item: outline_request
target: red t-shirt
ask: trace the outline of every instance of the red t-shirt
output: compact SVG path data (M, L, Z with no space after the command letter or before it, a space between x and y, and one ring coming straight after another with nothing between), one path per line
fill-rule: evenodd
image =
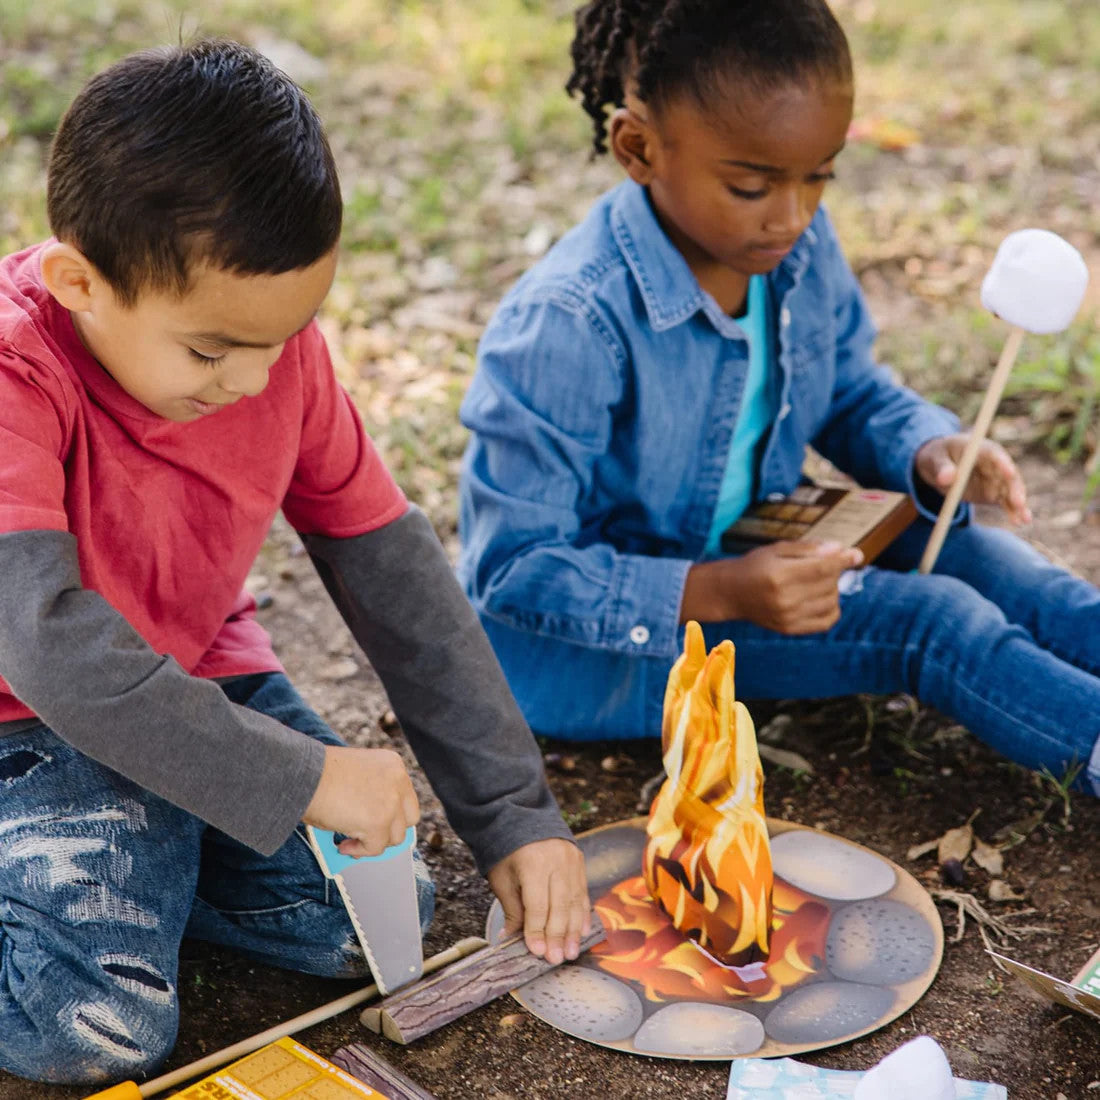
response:
M268 636L254 618L255 603L242 586L279 508L299 532L351 538L403 516L408 505L366 434L350 398L335 379L323 338L315 322L287 342L264 391L206 418L183 424L160 418L128 395L83 347L69 315L43 287L39 265L41 245L0 260L0 533L40 529L69 531L77 538L82 584L106 598L158 653L170 654L195 676L216 677L280 669ZM0 722L32 716L0 680Z

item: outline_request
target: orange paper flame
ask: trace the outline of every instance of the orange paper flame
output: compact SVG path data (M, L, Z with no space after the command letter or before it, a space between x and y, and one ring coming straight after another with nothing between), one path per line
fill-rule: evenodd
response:
M605 939L590 950L599 968L623 980L638 982L651 1002L688 1000L722 1004L745 999L768 1004L822 969L824 960L830 910L825 904L779 880L775 882L771 952L759 975L735 971L714 961L676 930L666 913L652 900L643 877L637 876L619 883L594 904L607 935Z
M768 958L773 914L773 872L763 801L763 777L752 718L734 695L734 646L725 639L707 655L701 628L693 621L686 626L685 650L671 670L665 697L662 738L666 779L651 808L643 864L644 878L652 896L667 913L674 927L724 966L741 967Z

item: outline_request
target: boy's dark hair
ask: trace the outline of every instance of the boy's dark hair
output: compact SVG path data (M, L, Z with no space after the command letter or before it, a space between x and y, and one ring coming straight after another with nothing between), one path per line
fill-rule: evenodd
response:
M584 109L593 118L595 153L606 151L606 107L623 105L625 84L632 81L641 100L656 107L682 94L691 94L703 108L713 105L730 86L731 77L759 94L818 75L851 81L852 69L846 36L824 0L592 0L575 13L576 32L571 48L574 70L565 88L571 94L579 91Z
M276 274L312 265L335 246L340 234L342 203L335 165L322 125L303 91L257 51L231 41L203 40L188 45L148 50L126 57L92 78L72 102L54 138L48 169L47 208L52 232L80 249L112 286L122 303L132 305L142 289L186 291L192 265L202 262L243 274Z

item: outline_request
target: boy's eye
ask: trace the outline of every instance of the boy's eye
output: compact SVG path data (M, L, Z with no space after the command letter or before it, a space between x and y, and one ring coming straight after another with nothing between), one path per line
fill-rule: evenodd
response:
M190 355L201 363L211 366L217 364L225 358L225 354L217 356L209 356L205 355L193 348L188 348Z

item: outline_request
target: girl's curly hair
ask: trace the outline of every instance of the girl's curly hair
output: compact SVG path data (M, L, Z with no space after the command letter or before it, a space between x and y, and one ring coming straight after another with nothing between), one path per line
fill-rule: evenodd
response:
M731 79L747 84L755 93L765 92L794 81L823 76L851 82L852 68L846 36L824 0L591 0L575 13L576 32L570 49L575 68L565 87L570 96L579 92L584 109L593 119L595 153L606 152L607 108L622 106L628 82L644 102L657 106L682 94L690 94L704 107L716 102L729 88Z

